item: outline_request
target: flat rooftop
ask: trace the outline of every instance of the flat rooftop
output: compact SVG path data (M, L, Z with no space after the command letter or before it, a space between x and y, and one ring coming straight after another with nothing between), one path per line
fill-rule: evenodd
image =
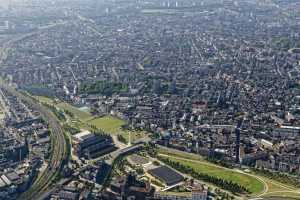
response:
M161 180L166 183L166 185L170 186L178 183L184 180L184 177L180 174L171 168L166 166L161 166L154 169L149 170L148 172L155 177Z
M94 134L87 130L83 131L79 133L72 136L74 139L79 140L80 140L80 141L85 139L94 135Z

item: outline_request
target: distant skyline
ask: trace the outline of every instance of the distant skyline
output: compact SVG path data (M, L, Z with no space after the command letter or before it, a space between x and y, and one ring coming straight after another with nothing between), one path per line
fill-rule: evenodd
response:
M7 7L8 6L10 1L13 3L14 2L18 2L25 1L25 2L29 0L0 0L0 6L3 7Z

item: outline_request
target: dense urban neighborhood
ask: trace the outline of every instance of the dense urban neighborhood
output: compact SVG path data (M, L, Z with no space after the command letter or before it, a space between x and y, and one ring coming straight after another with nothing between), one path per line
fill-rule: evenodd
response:
M141 200L179 199L184 200L229 200L233 199L296 200L300 198L300 3L296 0L159 0L11 0L0 4L0 199L21 200L41 199L62 200L132 199Z

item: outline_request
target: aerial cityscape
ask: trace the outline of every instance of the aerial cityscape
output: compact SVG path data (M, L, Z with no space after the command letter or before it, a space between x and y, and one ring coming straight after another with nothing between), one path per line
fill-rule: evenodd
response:
M300 200L300 1L294 0L0 0L0 200L235 200Z

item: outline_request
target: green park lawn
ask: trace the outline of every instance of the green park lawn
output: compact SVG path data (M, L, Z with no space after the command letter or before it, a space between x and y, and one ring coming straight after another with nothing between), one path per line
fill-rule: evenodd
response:
M110 116L105 116L103 117L95 118L91 120L87 121L88 124L96 126L96 128L100 129L107 133L112 134L117 134L121 132L123 132L122 131L121 127L126 124L126 122L120 119Z
M127 123L125 121L115 117L111 116L105 116L103 117L95 118L86 122L90 125L96 126L95 127L102 130L107 133L114 135L118 135L121 134L125 139L127 143L130 140L132 142L144 137L145 137L145 132L143 131L137 131L123 130L121 127Z
M71 126L76 127L82 129L92 130L93 128L92 127L103 130L106 133L114 135L121 134L122 134L126 141L127 143L129 140L132 142L144 137L145 137L145 132L143 131L135 131L123 130L121 127L127 123L123 120L109 115L103 117L99 117L93 118L93 116L88 112L81 110L78 108L68 103L59 101L59 102L47 97L37 96L34 97L37 99L41 102L49 104L55 106L60 109L64 111L66 110L73 114L73 116L69 123L70 123ZM128 135L131 134L130 136Z
M61 102L56 105L56 106L61 109L66 110L68 110L70 112L80 120L83 121L87 121L91 119L92 117L92 116L89 112L83 111L76 107L64 102Z
M205 159L204 158L197 154L191 153L186 152L174 149L163 147L165 146L160 146L158 149L158 153L160 154L164 154L169 156L173 156L175 157L188 159L201 161Z
M42 96L34 96L37 100L43 103L53 104L54 102L54 100L50 98Z
M186 166L188 166L192 168L197 172L206 174L219 178L239 184L247 188L251 193L256 194L262 192L264 188L264 184L260 181L254 177L250 176L249 175L240 173L230 169L218 166L214 164L212 164L206 161L193 160L192 158L184 158L173 156L167 156L163 154L161 155L164 156L168 157L171 161L178 162Z
M60 109L69 111L70 112L74 115L74 117L80 120L81 121L86 121L91 119L92 117L92 115L88 112L83 111L76 107L64 102L58 102L50 98L42 96L35 96L36 99L43 103L47 103L48 104L53 105Z

